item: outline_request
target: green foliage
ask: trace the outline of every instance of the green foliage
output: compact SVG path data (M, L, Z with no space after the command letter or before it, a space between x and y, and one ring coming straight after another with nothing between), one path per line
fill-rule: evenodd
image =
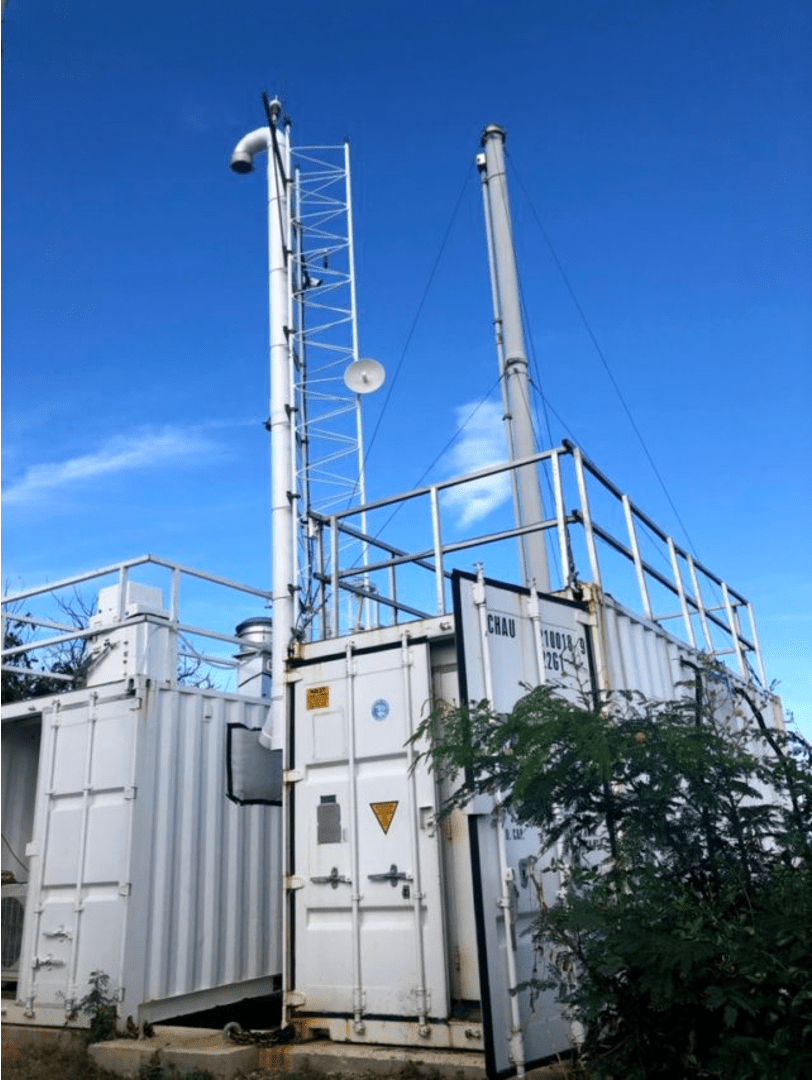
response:
M157 1051L151 1055L150 1060L140 1066L139 1073L139 1080L164 1080L165 1074L164 1069L160 1061L158 1052Z
M592 1077L727 1077L789 1080L812 1073L812 748L798 736L770 730L748 695L713 700L720 676L710 671L698 674L693 698L662 705L627 692L597 703L569 703L547 686L530 691L507 716L494 714L485 702L430 715L415 737L429 744L426 756L453 787L447 807L463 805L475 794L490 793L518 822L537 828L563 859L547 856L545 870L562 872L567 887L552 908L543 905L533 933L547 959L545 987L554 986L587 1031L582 1054Z
M76 1012L88 1018L90 1022L88 1041L92 1043L115 1038L117 1031L117 999L110 991L110 977L102 971L92 971L88 979L91 989L76 1005Z

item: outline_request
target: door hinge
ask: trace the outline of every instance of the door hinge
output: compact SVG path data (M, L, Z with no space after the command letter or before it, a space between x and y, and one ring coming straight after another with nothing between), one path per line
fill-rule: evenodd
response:
M303 992L294 990L287 990L284 995L284 1004L288 1007L298 1007L306 1004L306 996Z
M303 878L295 875L287 875L285 878L285 888L289 890L295 890L304 887L305 882Z

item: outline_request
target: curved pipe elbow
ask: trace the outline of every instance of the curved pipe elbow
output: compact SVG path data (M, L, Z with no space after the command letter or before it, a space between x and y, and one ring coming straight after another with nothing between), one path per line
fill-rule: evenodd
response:
M236 173L243 174L252 171L254 166L253 161L254 155L267 150L271 144L271 133L269 128L267 126L258 128L244 136L237 144L232 153L228 166Z

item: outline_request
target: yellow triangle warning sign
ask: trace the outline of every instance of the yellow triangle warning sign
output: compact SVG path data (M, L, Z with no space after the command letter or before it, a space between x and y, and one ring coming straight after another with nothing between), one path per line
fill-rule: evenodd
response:
M389 829L398 805L398 801L371 803L370 806L384 833L387 833Z

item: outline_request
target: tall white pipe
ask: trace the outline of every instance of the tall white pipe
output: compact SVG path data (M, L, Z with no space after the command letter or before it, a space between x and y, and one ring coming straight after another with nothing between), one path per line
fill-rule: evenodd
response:
M528 366L521 318L519 289L507 193L504 157L505 131L492 123L484 130L481 141L484 152L476 158L487 191L486 210L486 228L493 246L494 289L497 294L502 335L502 349L497 348L508 407L509 451L514 460L534 454L536 450L529 397ZM517 484L519 504L519 525L529 525L544 520L537 465L517 469ZM534 581L536 587L546 592L550 587L544 536L541 531L522 537L525 585L530 586Z
M270 399L269 404L269 424L271 448L271 584L274 645L271 662L271 710L259 741L270 749L283 749L286 717L285 676L287 651L294 627L294 594L296 580L294 558L295 516L295 478L293 474L291 377L288 332L290 286L288 186L290 161L288 133L275 126L282 107L275 99L269 106L272 127L259 128L246 135L235 147L229 164L233 171L243 174L252 171L254 154L267 152L267 181Z
M292 403L290 395L289 348L287 328L289 285L287 178L284 172L288 160L286 135L276 130L277 154L273 145L269 146L267 158L269 280L269 355L270 389L269 413L271 453L272 610L275 644L272 656L271 685L271 711L259 741L275 750L283 747L286 715L285 680L287 650L293 631L293 591L295 584L293 545L295 518L293 465L291 449Z

